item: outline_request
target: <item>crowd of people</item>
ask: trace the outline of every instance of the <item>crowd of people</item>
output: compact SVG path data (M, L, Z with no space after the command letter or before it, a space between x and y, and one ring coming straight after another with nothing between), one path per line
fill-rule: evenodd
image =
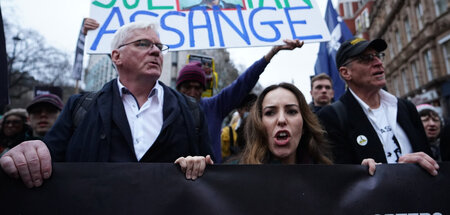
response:
M182 67L176 82L176 90L159 81L167 46L161 43L155 24L134 22L123 26L116 31L112 41L111 58L119 77L105 84L101 90L92 95L90 104L81 115L78 111L87 98L82 95L72 95L64 106L60 98L51 94L37 96L26 109L12 109L3 116L0 140L3 153L0 162L1 167L5 173L14 178L21 179L28 188L38 187L52 175L52 162L173 162L179 165L186 178L194 180L203 175L207 166L220 163L239 164L355 164L368 166L368 174L375 175L376 165L383 163L416 163L434 176L438 174L438 161L448 161L448 139L440 135L444 129L440 114L430 105L420 105L416 107L409 101L397 98L383 89L386 83L384 69L382 61L387 44L382 38L369 41L358 38L347 41L341 45L336 56L336 63L341 77L349 88L339 100L334 101L333 82L327 75L322 74L312 78L310 91L313 101L308 105L302 92L294 84L284 83L274 84L264 89L259 96L250 93L271 60L279 51L301 48L304 43L298 40L284 40L285 45L277 45L251 66L232 83L214 96L205 98L200 96L205 89L205 75L200 63L192 62ZM223 119L236 109L239 113L238 122L233 126L222 127ZM84 32L99 26L95 21L87 18Z

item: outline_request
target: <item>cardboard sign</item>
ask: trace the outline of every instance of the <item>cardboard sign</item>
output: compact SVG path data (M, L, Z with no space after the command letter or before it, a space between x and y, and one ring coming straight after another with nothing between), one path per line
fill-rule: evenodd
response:
M207 56L200 55L188 54L187 59L187 63L196 61L201 63L202 67L205 72L206 84L206 88L204 92L202 93L202 97L211 97L215 94L214 91L217 90L218 80L218 75L215 69L215 65L214 58Z
M283 39L300 39L306 43L330 41L330 36L317 4L314 0L188 0L149 0L145 1L139 0L92 0L91 5L90 17L98 21L101 25L98 29L88 32L86 43L87 52L93 54L108 53L112 52L110 46L113 35L120 26L132 22L150 22L158 25L161 42L169 46L171 50L186 50L262 46L272 46L278 44L283 44Z

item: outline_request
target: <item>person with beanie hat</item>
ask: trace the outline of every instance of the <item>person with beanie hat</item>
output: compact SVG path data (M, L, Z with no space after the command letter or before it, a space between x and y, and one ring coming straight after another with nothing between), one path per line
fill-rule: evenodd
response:
M184 94L192 97L199 101L203 92L206 88L206 82L205 73L200 62L196 61L187 64L180 70L179 75L176 82L176 89L180 92Z
M44 94L38 96L34 98L28 106L27 109L29 115L29 119L30 125L32 129L32 133L33 139L42 139L45 135L50 129L53 125L58 117L63 107L63 103L59 97L53 94Z
M429 104L421 104L416 107L418 112L424 128L432 154L432 157L438 161L442 161L441 151L440 146L440 136L442 124L441 118L439 113L436 108Z
M23 141L28 140L28 134L31 130L30 126L27 123L28 115L25 109L21 108L16 108L10 110L3 115L2 125L0 135L0 154L2 154L14 147Z
M184 94L195 98L200 104L204 111L208 126L209 136L212 145L213 153L217 163L221 163L222 158L221 147L221 136L222 122L227 115L239 105L255 86L260 76L273 57L275 55L281 50L291 50L302 47L304 43L303 41L286 39L283 45L274 46L266 55L252 65L231 84L212 97L202 98L201 96L205 88L205 75L200 63L196 62L193 62L186 65L180 70L176 83L178 91Z

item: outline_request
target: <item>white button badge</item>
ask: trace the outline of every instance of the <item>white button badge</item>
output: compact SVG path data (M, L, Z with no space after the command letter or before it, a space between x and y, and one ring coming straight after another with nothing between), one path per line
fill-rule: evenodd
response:
M357 138L357 142L360 146L364 146L367 145L368 141L369 140L365 137L367 136L361 135L360 134Z

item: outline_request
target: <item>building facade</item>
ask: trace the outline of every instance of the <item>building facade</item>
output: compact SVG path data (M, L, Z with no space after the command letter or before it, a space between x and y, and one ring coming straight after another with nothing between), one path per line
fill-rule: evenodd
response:
M338 10L340 15L345 23L352 33L354 35L361 38L370 39L369 36L368 30L370 27L370 15L372 12L372 7L374 3L374 0L338 0Z
M371 25L369 32L370 38L382 38L388 43L388 47L384 64L386 73L387 89L393 94L399 97L410 99L414 104L429 103L441 108L443 114L445 118L449 118L450 102L450 29L450 17L449 8L450 4L448 0L392 0L390 1L377 1L374 3L372 13L370 17Z
M113 79L117 77L117 73L114 68L111 60L108 55L90 55L87 68L86 68L84 76L84 85L85 83L84 91L97 91L101 89L104 84Z

